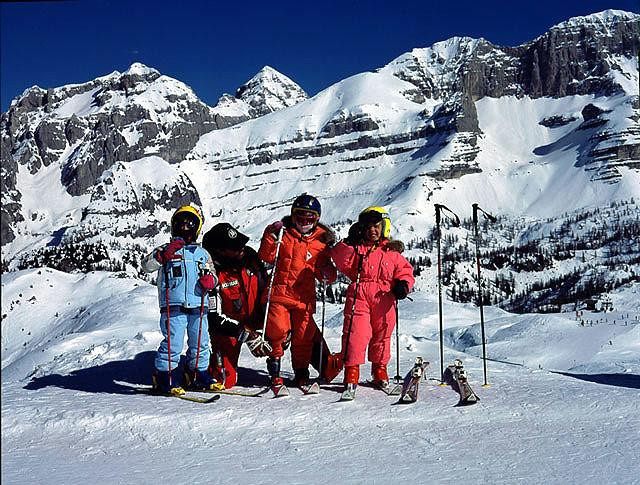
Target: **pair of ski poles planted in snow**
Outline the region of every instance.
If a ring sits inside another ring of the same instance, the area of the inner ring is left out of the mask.
[[[452,226],[457,227],[460,225],[460,219],[452,210],[441,204],[435,204],[436,218],[438,270],[438,292],[440,355],[441,382],[444,382],[444,353],[443,336],[442,303],[442,274],[441,251],[441,231],[440,224],[442,214],[451,221]],[[474,203],[472,220],[474,228],[475,250],[475,255],[477,272],[478,290],[478,304],[480,311],[481,335],[483,354],[483,359],[484,387],[488,386],[487,377],[487,369],[486,344],[483,305],[482,283],[480,270],[479,249],[478,214],[480,211],[487,221],[496,222],[496,217],[481,209],[477,203]]]

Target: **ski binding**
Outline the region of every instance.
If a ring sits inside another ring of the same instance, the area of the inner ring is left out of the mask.
[[[406,375],[404,379],[399,398],[398,404],[408,404],[416,402],[418,398],[419,384],[422,378],[426,376],[425,372],[430,362],[424,360],[422,357],[416,357],[414,365]]]
[[[357,384],[346,384],[345,389],[342,394],[340,400],[341,401],[353,401],[355,398],[357,388]]]
[[[460,406],[471,405],[477,403],[480,399],[475,393],[468,382],[467,374],[460,359],[455,359],[454,363],[446,368],[444,375],[444,381],[448,384],[459,394],[460,398],[457,405]]]

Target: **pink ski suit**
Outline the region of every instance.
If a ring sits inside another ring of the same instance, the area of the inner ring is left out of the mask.
[[[365,353],[368,346],[368,358],[370,362],[386,365],[390,359],[390,341],[396,322],[396,299],[391,290],[394,280],[405,280],[411,289],[415,282],[412,265],[386,239],[382,239],[378,245],[363,243],[355,247],[342,242],[333,247],[330,254],[337,268],[352,281],[347,291],[347,296],[345,304],[342,343],[342,353],[345,367],[359,365],[365,363]],[[362,261],[353,320],[351,324],[354,294],[359,264],[361,257]],[[350,324],[351,328],[347,349],[347,338]]]

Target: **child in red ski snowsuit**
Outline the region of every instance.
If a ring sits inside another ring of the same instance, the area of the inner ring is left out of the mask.
[[[352,282],[347,291],[344,314],[342,345],[342,353],[345,370],[345,385],[357,385],[359,378],[359,366],[365,362],[365,354],[368,348],[368,358],[372,365],[372,372],[374,383],[379,386],[388,386],[387,365],[390,359],[390,340],[396,323],[396,310],[397,300],[406,298],[415,281],[412,266],[401,254],[404,246],[401,241],[389,241],[390,224],[386,210],[378,207],[373,207],[364,210],[360,215],[358,222],[351,227],[348,238],[332,248],[331,256],[339,271],[346,275]]]
[[[211,255],[219,280],[217,291],[217,302],[214,309],[211,304],[208,318],[212,349],[210,361],[210,367],[214,378],[228,390],[237,383],[237,366],[242,344],[246,339],[250,340],[256,337],[256,331],[262,328],[264,311],[262,299],[267,280],[266,269],[254,249],[246,245],[249,238],[227,223],[218,223],[204,235],[203,246]]]
[[[269,344],[267,365],[273,386],[283,385],[280,375],[280,359],[286,348],[289,335],[291,339],[291,353],[296,385],[303,386],[309,382],[309,363],[316,367],[314,352],[321,344],[324,348],[323,357],[323,378],[329,382],[342,370],[339,358],[330,354],[313,319],[316,305],[316,280],[326,280],[328,284],[335,281],[337,274],[329,256],[329,248],[336,240],[330,228],[319,223],[321,209],[319,201],[313,196],[304,194],[295,199],[289,216],[268,226],[264,232],[258,254],[266,263],[273,264],[275,260],[278,233],[284,226],[284,231],[278,258],[274,270],[274,277],[265,336]]]

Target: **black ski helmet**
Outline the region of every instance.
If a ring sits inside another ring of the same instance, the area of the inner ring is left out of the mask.
[[[175,211],[171,219],[171,237],[181,237],[184,239],[189,239],[193,242],[195,242],[201,230],[203,223],[203,218],[200,212],[194,207],[190,205],[186,205],[179,208]],[[186,222],[187,230],[183,228],[185,221]]]
[[[294,201],[291,208],[291,213],[297,210],[302,210],[311,212],[316,213],[319,219],[321,213],[321,205],[317,198],[313,196],[306,193],[304,193],[297,197]]]
[[[236,250],[243,249],[246,244],[249,240],[249,237],[240,232],[229,223],[223,222],[215,225],[208,231],[204,234],[202,244],[205,249],[211,253],[221,249]]]

